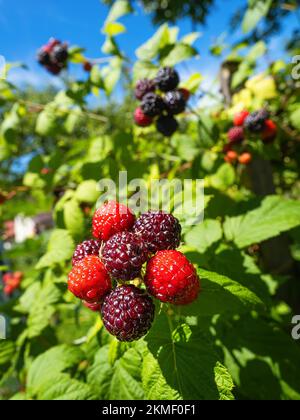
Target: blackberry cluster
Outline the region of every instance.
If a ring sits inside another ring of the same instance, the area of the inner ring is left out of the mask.
[[[164,67],[159,70],[154,80],[144,79],[137,82],[135,89],[135,97],[142,102],[133,115],[136,124],[141,127],[147,127],[151,125],[155,122],[157,131],[167,137],[171,137],[177,131],[179,124],[174,116],[185,112],[187,102],[190,96],[190,92],[182,88],[178,88],[180,81],[179,75],[175,69],[170,67]]]
[[[68,43],[63,43],[57,39],[51,38],[46,45],[41,47],[37,54],[37,59],[40,64],[47,69],[50,73],[54,75],[58,75],[67,65],[68,57]]]
[[[179,222],[173,215],[160,211],[151,211],[141,215],[137,220],[130,208],[116,202],[108,202],[98,209],[93,216],[93,233],[97,240],[87,240],[77,246],[72,259],[73,266],[68,279],[68,288],[77,298],[81,299],[84,306],[95,312],[100,312],[104,325],[109,332],[121,341],[132,341],[143,337],[149,330],[154,319],[155,307],[151,295],[161,301],[177,305],[185,305],[194,301],[198,296],[200,289],[199,279],[195,269],[183,254],[175,250],[180,246],[181,234],[181,227]],[[133,284],[123,283],[135,280]],[[143,268],[144,264],[146,266],[144,275]],[[136,287],[143,284],[144,288]]]
[[[224,160],[229,163],[233,164],[237,162],[244,165],[248,165],[252,160],[252,154],[247,147],[249,142],[245,142],[247,136],[249,141],[254,137],[259,136],[265,144],[271,143],[275,140],[277,133],[277,128],[276,123],[269,118],[269,112],[265,109],[261,109],[250,114],[246,109],[236,114],[233,119],[234,125],[227,133],[227,141],[223,149],[225,155]]]

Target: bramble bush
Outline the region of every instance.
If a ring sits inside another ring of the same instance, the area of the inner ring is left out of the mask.
[[[228,49],[225,63],[232,69],[228,87],[230,104],[220,96],[202,90],[203,77],[199,71],[180,83],[180,87],[190,92],[191,96],[186,112],[178,116],[178,129],[172,137],[163,137],[154,126],[137,127],[132,114],[138,105],[133,93],[136,82],[142,78],[154,79],[160,67],[174,67],[199,55],[194,43],[200,35],[194,32],[181,37],[177,27],[163,24],[148,41],[137,49],[134,64],[118,46],[118,37],[126,30],[120,19],[133,10],[126,0],[117,0],[113,5],[103,27],[106,40],[102,47],[103,57],[98,60],[87,60],[83,47],[68,46],[68,64],[57,66],[59,54],[51,58],[51,67],[63,72],[64,89],[39,92],[29,89],[21,90],[5,79],[0,80],[0,154],[1,164],[0,217],[7,235],[7,223],[20,213],[28,217],[52,211],[54,227],[19,243],[13,243],[3,251],[2,271],[22,272],[23,279],[10,288],[9,296],[0,298],[0,311],[8,321],[7,340],[0,340],[0,399],[52,400],[57,399],[171,399],[300,399],[300,343],[291,336],[293,314],[300,314],[299,262],[300,258],[300,186],[299,181],[300,137],[299,84],[291,77],[292,67],[290,58],[269,63],[262,72],[257,70],[257,63],[268,51],[268,46],[262,39],[251,45],[243,43]],[[99,314],[88,309],[67,290],[67,279],[75,246],[91,236],[91,222],[99,195],[96,182],[107,177],[117,183],[120,171],[127,171],[128,182],[139,177],[149,183],[154,179],[204,179],[205,199],[205,220],[195,226],[189,223],[188,214],[178,217],[182,227],[182,241],[179,250],[194,264],[200,279],[201,291],[197,300],[188,306],[156,305],[155,321],[149,333],[140,340],[129,343],[118,341],[105,330]],[[268,117],[277,125],[273,142],[264,141],[261,135],[245,131],[242,140],[228,149],[228,131],[234,126],[234,117],[242,111],[254,112],[263,109],[268,110]],[[100,109],[89,109],[89,95],[107,96],[107,104]],[[257,22],[257,10],[249,9],[243,25],[246,32],[251,31]],[[84,78],[75,81],[67,76],[74,66],[83,66],[86,71]],[[124,93],[123,104],[113,102],[112,93],[122,85]],[[212,106],[202,108],[199,96],[214,95]],[[218,56],[225,47],[214,45],[211,52]],[[294,55],[298,52],[297,44],[290,46],[289,54]],[[237,160],[246,152],[252,159]],[[11,71],[13,65],[7,64],[6,71]]]

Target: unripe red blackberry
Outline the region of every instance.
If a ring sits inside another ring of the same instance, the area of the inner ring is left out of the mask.
[[[83,301],[83,305],[87,308],[94,312],[100,312],[101,308],[101,303],[89,303],[85,301]]]
[[[252,154],[248,152],[245,152],[241,154],[238,159],[240,164],[247,165],[252,161]]]
[[[163,136],[167,137],[171,137],[177,130],[179,126],[178,122],[177,121],[173,116],[169,115],[165,116],[163,116],[159,117],[156,123],[156,127],[158,132],[160,132]]]
[[[149,117],[154,117],[160,115],[161,115],[165,108],[165,104],[162,98],[158,95],[154,93],[149,93],[144,96],[142,101],[141,104],[141,109],[144,114]]]
[[[93,236],[98,239],[105,241],[109,239],[113,235],[118,232],[122,231],[126,231],[131,229],[135,221],[135,216],[128,207],[122,204],[118,203],[114,201],[109,201],[101,206],[94,214],[92,223],[93,229]]]
[[[146,275],[144,280],[149,293],[161,301],[171,303],[177,305],[185,305],[193,302],[197,297],[200,290],[200,285],[198,276],[194,267],[183,254],[175,250],[170,250],[166,251],[159,251],[155,256],[151,258],[147,265]]]
[[[249,116],[249,112],[246,110],[244,110],[238,113],[234,116],[234,125],[237,126],[243,126],[244,123],[246,118]]]
[[[101,254],[101,258],[106,268],[110,275],[117,279],[124,280],[131,280],[139,276],[141,271],[142,265],[146,262],[148,255],[147,249],[139,238],[130,232],[120,232],[111,237],[104,245]]]
[[[244,139],[244,131],[243,127],[232,127],[228,132],[228,139],[231,145],[232,144],[236,144],[241,143]]]
[[[135,89],[135,95],[138,100],[142,100],[144,96],[148,93],[156,91],[155,90],[155,82],[152,80],[146,79],[142,79],[137,82]]]
[[[175,69],[170,67],[164,67],[159,70],[155,79],[157,87],[163,92],[167,92],[176,89],[180,81],[179,75]]]
[[[189,90],[185,88],[180,88],[179,90],[182,94],[184,98],[185,101],[188,102],[190,98],[191,94]]]
[[[140,339],[142,337],[147,334],[152,324],[154,318],[155,308],[151,298],[142,290],[132,285],[124,285],[118,287],[110,292],[105,298],[102,305],[101,312],[103,323],[106,329],[120,341],[124,341],[128,342]]]
[[[77,246],[73,255],[72,262],[73,266],[86,257],[90,255],[99,256],[99,252],[101,245],[102,242],[98,240],[87,240],[77,245]]]
[[[265,144],[273,142],[276,137],[277,133],[277,126],[275,122],[269,119],[265,121],[264,127],[262,133],[262,139]]]
[[[226,153],[226,157],[225,155],[224,160],[228,163],[233,163],[237,161],[238,160],[238,156],[237,152],[234,151],[234,150],[230,150]]]
[[[138,107],[135,111],[134,115],[134,119],[136,124],[141,127],[146,127],[151,125],[153,121],[153,119],[152,118],[145,115],[142,111],[140,107]]]
[[[181,113],[185,111],[186,106],[186,102],[184,98],[183,93],[179,90],[174,90],[176,91],[171,91],[166,93],[164,100],[166,107],[167,112],[172,115],[176,115]]]
[[[111,280],[108,273],[103,264],[97,256],[87,256],[73,267],[68,277],[68,288],[76,297],[89,303],[99,303],[107,292],[111,289]]]
[[[181,235],[181,226],[178,220],[171,214],[165,213],[161,211],[151,211],[140,216],[135,223],[133,227],[133,231],[144,243],[150,253],[154,253],[160,250],[176,249],[180,245]]]

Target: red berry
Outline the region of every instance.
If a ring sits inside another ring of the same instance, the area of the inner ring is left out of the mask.
[[[180,88],[179,90],[181,93],[185,101],[186,101],[187,103],[190,98],[191,94],[189,90],[184,88]]]
[[[139,276],[141,271],[142,265],[146,262],[148,255],[147,249],[144,246],[140,239],[131,232],[119,232],[113,236],[104,244],[101,256],[103,262],[109,274],[115,278],[123,280],[131,280]]]
[[[231,145],[232,144],[236,144],[241,143],[244,139],[244,131],[243,127],[232,127],[228,132],[228,139]]]
[[[106,241],[114,234],[122,231],[126,231],[131,229],[135,221],[135,217],[129,208],[122,204],[120,204],[114,201],[109,201],[109,202],[100,207],[95,213],[93,219],[92,226],[93,224],[93,236],[98,239]]]
[[[152,324],[154,317],[155,307],[150,297],[142,290],[132,285],[124,285],[118,287],[110,292],[105,298],[101,310],[102,319],[106,329],[120,341],[132,341],[137,340],[144,336],[149,330]]]
[[[74,266],[69,274],[68,281],[68,288],[75,296],[89,303],[99,303],[107,292],[112,288],[111,281],[108,273],[100,259],[95,256],[88,256]]]
[[[238,155],[235,151],[231,150],[229,150],[226,154],[226,156],[224,158],[225,161],[229,163],[233,163],[238,160]]]
[[[252,155],[250,153],[246,152],[240,155],[238,159],[240,164],[247,165],[252,161]]]
[[[140,107],[139,107],[135,110],[134,117],[135,122],[138,126],[145,127],[149,126],[152,124],[153,120],[152,118],[145,115],[142,111]]]
[[[99,252],[101,245],[102,242],[97,240],[86,240],[77,246],[73,255],[72,262],[73,266],[86,257],[90,255],[99,256]]]
[[[93,66],[90,62],[86,61],[83,63],[83,67],[84,71],[89,72],[92,70]]]
[[[158,299],[163,302],[168,302],[177,305],[183,305],[191,303],[197,298],[200,288],[200,282],[194,267],[183,254],[175,250],[169,250],[165,251],[160,251],[148,262],[145,279],[145,283],[149,293]]]
[[[147,247],[150,253],[154,253],[160,250],[176,249],[180,245],[181,235],[181,226],[179,222],[172,214],[168,214],[161,211],[151,211],[140,216],[133,226],[133,232],[140,237]]]
[[[234,116],[234,125],[237,126],[243,126],[245,120],[249,115],[250,113],[246,110],[244,110],[238,113]]]
[[[265,122],[262,134],[262,140],[266,143],[272,142],[276,137],[277,133],[277,126],[275,122],[269,119],[265,121]]]
[[[89,303],[85,301],[83,301],[83,305],[87,308],[93,311],[94,312],[100,312],[101,308],[101,304],[99,303]]]

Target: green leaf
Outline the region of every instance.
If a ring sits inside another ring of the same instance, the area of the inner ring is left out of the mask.
[[[65,129],[68,134],[72,134],[74,132],[78,125],[82,116],[82,112],[80,108],[76,108],[76,109],[71,110],[65,121],[64,124]]]
[[[240,313],[251,310],[262,309],[264,306],[259,297],[255,295],[252,291],[227,277],[214,272],[207,271],[199,268],[198,272],[200,277],[201,292],[197,300],[192,304],[182,308],[182,313],[186,315],[203,316],[212,316],[216,314],[231,313]]]
[[[289,119],[290,117],[290,121],[294,128],[300,131],[300,108],[298,108],[290,114]]]
[[[94,204],[97,200],[99,198],[100,194],[98,187],[98,183],[94,180],[86,180],[81,183],[77,188],[76,192],[75,193],[75,198],[80,202]]]
[[[96,399],[96,396],[88,385],[78,380],[72,379],[69,375],[62,373],[52,377],[46,381],[41,386],[38,391],[37,398],[39,400],[87,400]]]
[[[118,22],[108,22],[105,26],[103,30],[103,32],[111,37],[116,36],[126,31],[126,29],[124,25]]]
[[[6,340],[2,340],[0,337],[0,365],[4,365],[11,362],[12,359],[15,354],[16,350],[15,345],[12,341]]]
[[[103,82],[105,91],[108,96],[110,96],[119,80],[121,75],[122,65],[122,60],[119,58],[115,58],[115,59],[111,61],[110,65],[103,68],[101,74],[103,78]]]
[[[36,123],[36,133],[42,136],[46,136],[51,134],[54,132],[56,125],[56,116],[54,110],[49,108],[46,108],[39,114]]]
[[[84,216],[82,211],[77,200],[73,199],[66,202],[64,206],[64,221],[66,229],[71,233],[72,237],[76,238],[80,238],[84,233],[85,224],[84,223]]]
[[[135,81],[146,78],[151,79],[155,77],[158,70],[158,66],[148,61],[137,61],[134,66],[133,71],[133,75],[134,81]]]
[[[247,33],[253,30],[257,25],[261,19],[267,15],[272,4],[272,0],[253,0],[249,5],[247,10],[244,16],[242,24],[242,29],[244,33]]]
[[[220,363],[218,355],[214,346],[207,335],[202,332],[198,329],[189,327],[185,324],[181,324],[178,328],[173,329],[172,322],[165,313],[161,313],[150,332],[146,337],[149,349],[153,355],[157,360],[163,376],[167,384],[183,399],[192,400],[206,400],[204,399],[216,400],[220,399],[224,394],[224,389],[225,379],[221,385],[220,374]],[[217,379],[215,370],[217,367]],[[226,371],[226,378],[228,374]]]
[[[113,367],[109,361],[109,347],[108,345],[101,348],[96,354],[94,363],[88,371],[87,380],[88,384],[92,386],[95,390],[99,399],[116,400],[140,400],[144,398],[144,394],[141,382],[141,372],[142,358],[138,351],[133,348],[128,349],[123,356],[113,363]]]
[[[189,90],[189,92],[194,93],[192,94],[196,93],[203,80],[203,76],[199,73],[194,73],[196,74],[191,75],[189,79],[182,83],[181,82],[181,87],[183,87]]]
[[[52,232],[48,245],[48,249],[46,253],[39,261],[36,266],[36,269],[39,269],[51,266],[57,264],[61,263],[71,258],[74,251],[75,246],[72,238],[67,230],[57,229]]]
[[[222,238],[222,230],[220,222],[218,220],[214,220],[206,219],[199,225],[194,227],[186,234],[185,239],[185,243],[189,246],[196,249],[199,253],[203,253],[214,243],[218,241]]]
[[[165,66],[174,66],[179,63],[183,61],[185,61],[197,55],[198,54],[196,49],[191,46],[187,44],[179,43],[177,43],[167,56],[163,58],[161,64]]]
[[[169,44],[170,39],[169,34],[169,29],[167,24],[163,24],[157,31],[146,43],[141,46],[136,50],[136,54],[139,59],[145,61],[150,61],[155,58],[164,47]]]
[[[234,184],[235,180],[235,173],[234,169],[231,164],[225,163],[219,167],[219,168],[215,174],[210,177],[210,181],[212,186],[217,189],[223,191]]]
[[[54,383],[54,379],[59,374],[74,366],[78,365],[83,359],[84,355],[79,348],[65,345],[61,345],[52,348],[39,356],[33,361],[29,368],[27,379],[27,392],[31,397],[38,396],[41,391],[42,393],[46,383],[47,387],[51,381]]]
[[[114,22],[120,18],[132,12],[132,8],[129,1],[127,0],[118,0],[114,2],[114,3],[110,10],[110,11],[106,19],[105,24],[112,22]]]
[[[243,248],[279,235],[280,233],[291,229],[299,225],[300,225],[300,202],[295,200],[290,200],[277,196],[269,196],[262,201],[260,207],[243,215],[231,218],[227,217],[224,224],[224,232],[227,240],[232,241],[240,248]]]
[[[103,88],[104,85],[102,75],[99,67],[95,65],[94,65],[90,73],[90,79],[92,84],[100,88]]]
[[[194,32],[190,33],[181,38],[180,43],[189,45],[193,45],[199,37],[201,37],[202,34],[199,32]]]
[[[142,376],[143,389],[144,387],[146,398],[149,400],[179,400],[180,396],[179,392],[172,388],[167,382],[162,373],[161,369],[157,360],[153,356],[149,351],[143,359]]]

